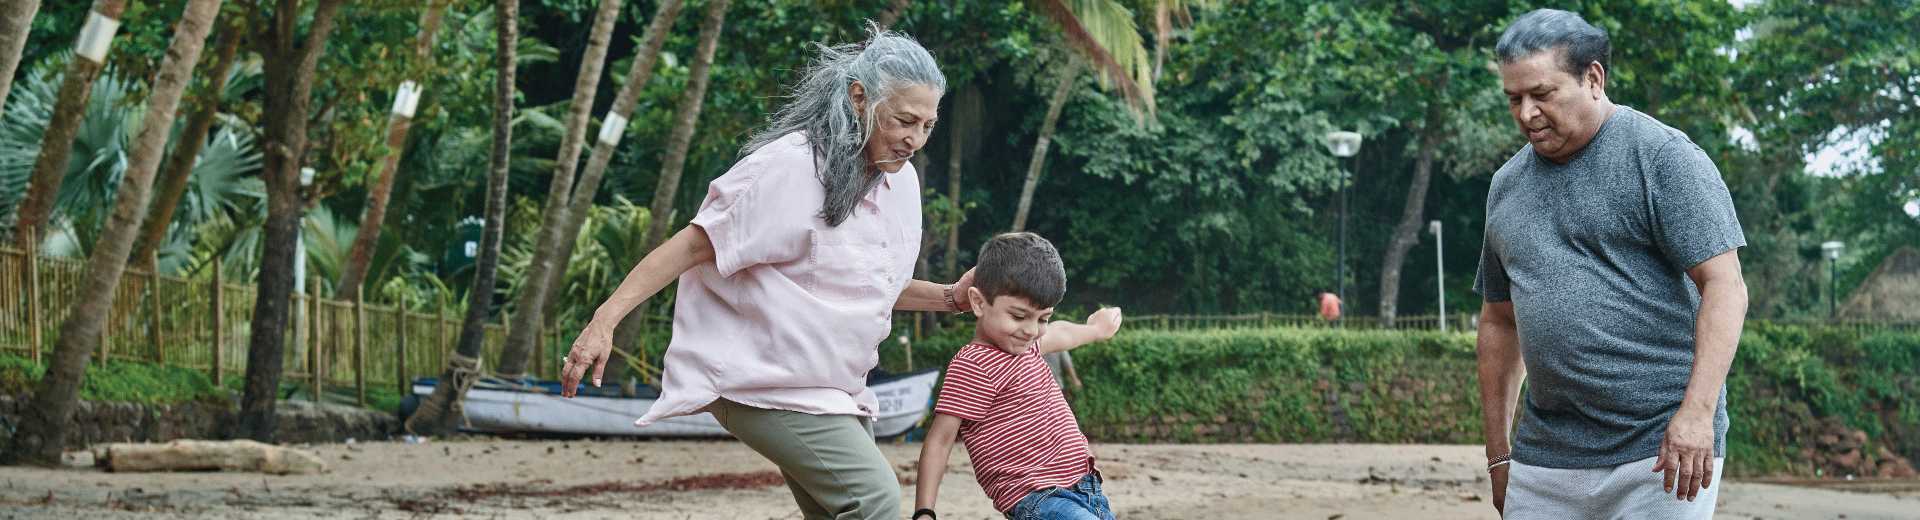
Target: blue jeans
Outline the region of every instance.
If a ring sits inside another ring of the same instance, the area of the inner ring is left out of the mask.
[[[1018,502],[1006,516],[1009,520],[1115,520],[1107,498],[1102,493],[1100,476],[1090,473],[1071,488],[1050,488],[1032,492]]]

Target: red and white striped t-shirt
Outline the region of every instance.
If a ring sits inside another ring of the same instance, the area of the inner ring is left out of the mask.
[[[992,346],[974,343],[960,349],[949,366],[934,412],[961,418],[960,437],[968,451],[978,482],[1000,512],[1010,511],[1027,493],[1052,487],[1070,487],[1094,470],[1093,456],[1073,414],[1039,352],[1038,344],[1015,356]]]

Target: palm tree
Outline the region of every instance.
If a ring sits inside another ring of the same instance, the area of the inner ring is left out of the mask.
[[[337,299],[352,300],[358,295],[379,240],[387,208],[398,171],[398,163],[405,148],[412,119],[411,115],[395,113],[389,117],[385,158],[378,177],[368,192],[368,202],[346,261],[338,277],[334,292]],[[431,63],[433,42],[448,4],[444,1],[438,1],[425,7],[422,15],[413,58],[415,70],[421,70]]]
[[[14,76],[22,56],[31,28],[31,23],[40,5],[40,0],[12,0],[0,9],[0,113],[4,113],[4,106],[8,98]]]
[[[317,63],[335,26],[336,18],[345,0],[318,0],[304,42],[297,42],[295,32],[301,13],[299,0],[280,0],[269,22],[253,24],[261,30],[251,38],[264,61],[265,103],[263,114],[266,140],[262,176],[266,186],[268,215],[264,224],[257,292],[250,325],[246,380],[235,436],[272,443],[275,433],[275,409],[278,387],[283,370],[284,350],[292,294],[295,244],[300,217],[306,203],[299,186],[299,171],[307,146],[307,126]]]
[[[13,242],[31,250],[38,245],[30,243],[30,237],[41,237],[41,228],[54,208],[54,200],[63,181],[73,141],[82,121],[93,81],[98,77],[104,66],[105,55],[91,56],[75,53],[70,59],[53,115],[46,129],[29,184],[29,190],[15,220]],[[125,0],[95,0],[87,29],[82,31],[82,40],[98,34],[100,28],[111,25],[116,28],[125,6]]]
[[[98,343],[147,204],[152,178],[157,168],[181,98],[222,0],[189,0],[165,57],[152,83],[143,126],[135,144],[126,176],[121,181],[113,214],[89,260],[87,277],[64,321],[47,373],[36,386],[35,397],[3,458],[8,462],[25,462],[51,466],[59,464],[65,447],[66,426],[77,401],[86,363]]]
[[[245,20],[243,15],[228,24],[228,29],[220,35],[216,62],[206,75],[208,80],[205,90],[195,103],[196,109],[189,118],[187,126],[160,173],[161,189],[146,219],[133,260],[143,261],[154,255],[173,221],[173,214],[185,194],[194,165],[203,149],[219,114],[220,102],[224,96],[227,84],[233,76],[232,70],[243,35],[240,21]]]
[[[1154,111],[1152,67],[1130,10],[1114,0],[1075,0],[1070,8],[1064,0],[1047,0],[1038,3],[1040,11],[1059,26],[1065,44],[1090,64],[1105,83],[1115,84],[1138,117],[1143,110],[1148,116]],[[1012,227],[1016,231],[1023,230],[1059,115],[1071,95],[1073,84],[1079,71],[1078,62],[1069,57],[1056,73],[1056,85],[1038,136]]]
[[[681,98],[677,111],[678,120],[668,142],[668,147],[649,212],[652,217],[641,251],[652,251],[665,239],[671,223],[672,208],[704,100],[704,95],[710,80],[711,66],[730,0],[710,0],[701,26],[696,57],[689,70],[689,83]],[[647,307],[644,303],[624,317],[616,327],[613,340],[616,349],[624,352],[636,344],[639,333],[643,329]]]
[[[596,140],[585,169],[581,173],[566,205],[547,211],[547,217],[560,216],[559,226],[549,230],[544,219],[537,244],[546,244],[535,250],[535,262],[530,265],[520,295],[498,369],[502,374],[521,374],[534,345],[533,336],[545,316],[555,286],[568,270],[574,242],[568,238],[579,234],[615,151],[619,135],[637,107],[639,96],[651,78],[654,66],[683,4],[682,0],[665,0],[660,3],[642,37],[640,47],[631,63],[624,83],[603,126],[602,133],[607,137]],[[550,262],[538,262],[543,256]]]
[[[476,260],[474,281],[468,294],[469,301],[454,355],[448,358],[445,370],[434,390],[406,422],[406,429],[417,434],[437,435],[449,430],[453,419],[461,415],[460,405],[466,390],[480,375],[480,354],[484,331],[483,326],[490,313],[505,218],[514,95],[515,54],[518,38],[518,0],[496,0],[496,72],[492,146],[484,231]]]
[[[622,2],[618,0],[602,0],[591,28],[565,121],[565,130],[544,205],[545,209],[537,239],[538,251],[550,251],[558,248],[561,242],[570,242],[571,236],[561,236],[559,229],[565,223],[569,195],[574,189],[574,176],[607,54],[611,36]],[[508,328],[507,346],[498,371],[508,378],[517,378],[524,369],[526,354],[537,337],[550,286],[548,273],[556,262],[554,255],[536,254],[518,292],[514,314]]]
[[[109,66],[92,85],[81,118],[84,123],[76,130],[69,154],[75,158],[67,162],[60,176],[67,180],[53,196],[54,212],[47,217],[57,226],[44,235],[36,234],[43,250],[54,250],[59,238],[74,238],[75,233],[89,236],[110,210],[112,193],[124,171],[126,147],[136,133],[138,116],[145,106],[133,98],[136,82],[122,77]],[[63,70],[53,68],[67,59],[64,55],[30,71],[15,92],[0,129],[0,209],[11,218],[25,194],[40,153],[40,145],[62,94]],[[85,246],[69,247],[71,251],[83,251]]]

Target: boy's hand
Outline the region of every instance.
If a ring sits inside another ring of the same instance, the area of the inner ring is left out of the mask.
[[[1095,312],[1089,318],[1087,324],[1096,328],[1102,339],[1110,338],[1116,334],[1122,322],[1122,310],[1118,307],[1108,307]]]

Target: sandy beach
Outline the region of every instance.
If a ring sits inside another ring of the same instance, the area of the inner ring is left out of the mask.
[[[60,469],[0,468],[0,514],[7,518],[578,518],[697,519],[799,519],[799,514],[773,466],[739,443],[714,441],[505,440],[478,438],[420,443],[378,442],[308,446],[332,465],[328,473],[301,477],[234,473],[114,474],[83,466],[88,456],[74,453],[74,466]],[[1488,501],[1478,446],[1390,445],[1144,445],[1102,444],[1095,447],[1118,517],[1133,519],[1228,519],[1498,518]],[[1834,483],[1820,486],[1734,481],[1720,495],[1719,518],[1913,518],[1920,515],[1920,481]],[[1001,519],[975,484],[963,450],[959,450],[941,488],[942,519]],[[918,444],[888,443],[881,447],[900,473],[909,503]]]

